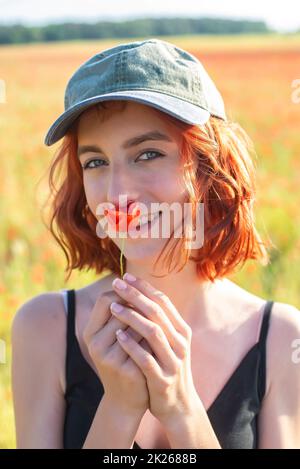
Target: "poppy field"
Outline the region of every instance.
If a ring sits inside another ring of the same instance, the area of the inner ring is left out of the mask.
[[[81,63],[97,52],[128,39],[113,41],[55,43],[9,46],[0,46],[0,155],[1,159],[0,200],[0,389],[0,448],[16,448],[11,387],[11,362],[10,329],[14,315],[21,304],[34,296],[47,291],[57,291],[63,288],[78,288],[97,279],[93,272],[74,272],[68,282],[64,281],[65,257],[43,224],[41,212],[48,193],[47,176],[48,167],[60,142],[51,147],[46,147],[43,142],[47,130],[57,116],[63,112],[64,89],[69,78]],[[252,260],[230,278],[249,291],[264,298],[291,304],[300,309],[300,76],[300,35],[276,35],[222,37],[166,37],[162,38],[187,49],[201,60],[218,87],[224,99],[228,118],[240,123],[255,144],[258,191],[255,203],[256,226],[263,240],[271,240],[274,246],[269,250],[270,262],[266,267]]]

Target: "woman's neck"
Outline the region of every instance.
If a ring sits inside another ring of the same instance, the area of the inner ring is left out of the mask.
[[[156,277],[152,275],[154,273],[146,269],[144,265],[133,263],[127,260],[127,265],[126,272],[145,280],[153,286],[167,295],[186,322],[190,325],[204,325],[208,320],[209,309],[211,309],[212,303],[215,298],[215,292],[220,280],[213,283],[209,281],[203,281],[197,276],[195,263],[190,260],[180,272],[172,272],[163,277]],[[161,271],[157,270],[154,275],[162,275]]]

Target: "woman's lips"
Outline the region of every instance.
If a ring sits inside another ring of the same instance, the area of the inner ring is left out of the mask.
[[[150,230],[152,223],[155,224],[161,217],[162,212],[160,211],[158,212],[156,212],[149,221],[144,223],[139,226],[141,227],[137,227],[137,229],[141,235],[149,230]]]
[[[145,227],[148,229],[151,225],[151,223],[157,220],[161,214],[161,212],[156,212],[149,215],[141,215],[140,210],[136,207],[131,214],[124,212],[117,211],[108,209],[104,210],[104,214],[106,217],[110,226],[118,232],[128,232],[130,224],[130,228],[135,228],[139,231],[145,231]],[[136,222],[132,223],[133,219]]]
[[[117,232],[121,232],[128,231],[129,225],[132,221],[133,220],[137,220],[140,216],[140,209],[136,208],[134,208],[131,214],[124,212],[106,209],[105,211],[104,209],[104,214],[107,218],[108,222],[112,228],[115,228]]]

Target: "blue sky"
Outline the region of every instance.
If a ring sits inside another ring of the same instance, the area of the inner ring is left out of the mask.
[[[0,0],[0,23],[8,24],[16,21],[25,24],[45,24],[51,22],[61,22],[66,20],[87,21],[95,21],[103,19],[119,19],[146,16],[211,16],[237,18],[261,19],[266,21],[268,25],[282,31],[300,29],[299,0],[286,0],[282,2],[278,0],[274,2],[270,0],[249,0],[245,2],[238,0],[210,0],[204,3],[196,0],[67,0],[52,0],[48,1],[38,0]]]

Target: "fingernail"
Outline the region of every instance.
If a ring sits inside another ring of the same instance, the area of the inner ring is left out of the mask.
[[[118,303],[112,302],[111,305],[111,309],[116,312],[118,313],[119,312],[123,310],[123,306],[122,305]]]
[[[126,281],[131,282],[137,281],[136,280],[136,279],[133,275],[129,273],[125,273],[123,277]]]
[[[126,282],[125,282],[122,280],[118,278],[116,279],[112,282],[112,285],[119,289],[123,290],[127,288]]]

